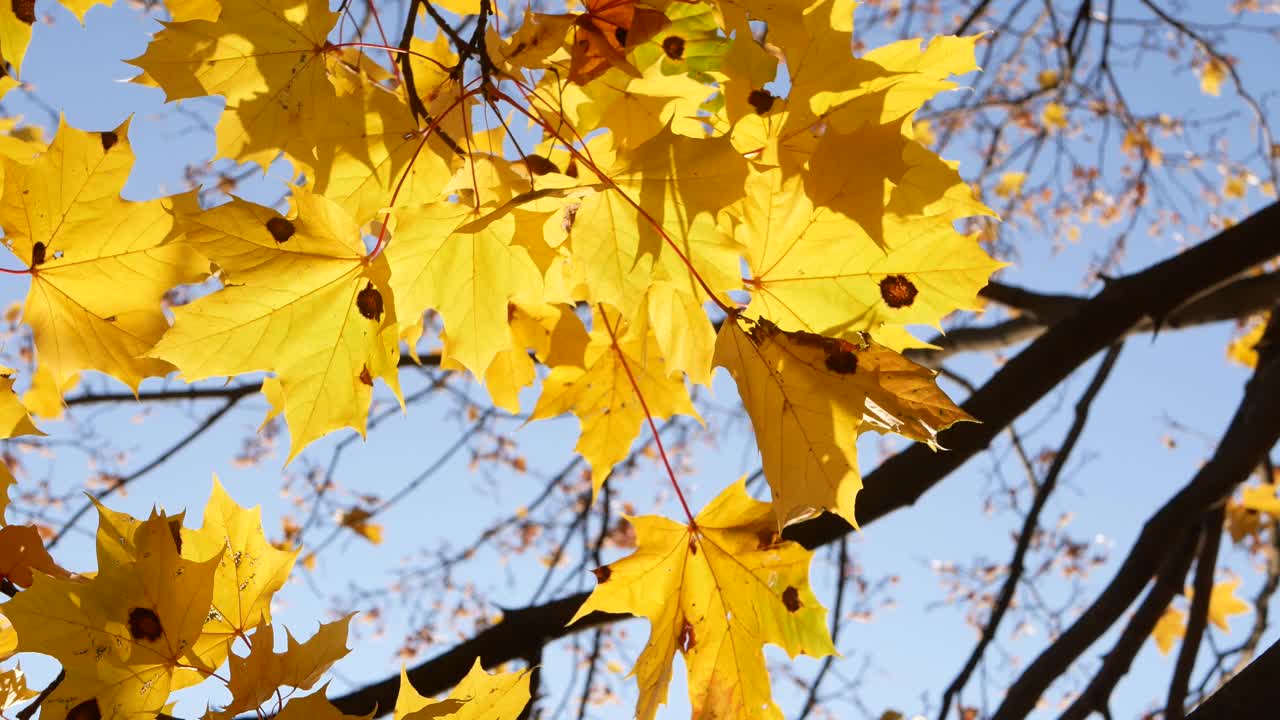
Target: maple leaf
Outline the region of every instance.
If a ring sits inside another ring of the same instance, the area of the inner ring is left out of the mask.
[[[946,220],[918,220],[909,224],[886,224],[886,236],[895,239],[891,246],[882,247],[849,218],[825,208],[813,208],[797,175],[783,180],[782,171],[775,169],[750,178],[735,234],[744,247],[753,276],[746,283],[753,295],[747,311],[765,317],[787,330],[802,330],[849,338],[860,330],[875,330],[885,324],[937,324],[945,315],[959,308],[976,309],[976,294],[986,283],[991,273],[1003,265],[985,254],[974,236],[959,235]]]
[[[227,107],[217,127],[217,154],[266,166],[287,145],[297,146],[299,138],[312,138],[328,116],[337,110],[337,95],[328,76],[329,66],[339,56],[330,50],[327,36],[338,19],[326,0],[223,0],[221,19],[164,23],[164,29],[151,41],[143,55],[128,61],[144,71],[133,81],[162,88],[168,101],[211,95],[225,96]]]
[[[13,369],[0,366],[0,438],[9,438],[30,435],[45,435],[34,424],[26,407],[13,391],[15,381]]]
[[[1151,636],[1162,655],[1168,655],[1176,641],[1184,637],[1186,632],[1185,613],[1172,606],[1168,606],[1153,628]]]
[[[508,322],[512,346],[496,355],[483,376],[484,384],[496,406],[515,414],[521,411],[519,391],[532,384],[536,378],[535,358],[547,365],[572,365],[580,368],[589,337],[580,320],[568,306],[548,304],[527,304],[512,300],[508,310]],[[449,351],[450,341],[446,334],[444,341],[446,349],[440,365],[441,369],[464,369],[462,365],[453,359]]]
[[[440,67],[453,67],[458,61],[445,37],[429,42],[413,38],[415,85],[424,95],[423,102],[439,124],[435,131],[425,136],[402,93],[394,92],[344,64],[330,75],[336,80],[337,103],[311,137],[293,138],[285,149],[315,176],[315,192],[336,201],[361,226],[385,208],[423,204],[437,200],[449,178],[452,153],[440,136],[441,129],[456,137],[466,133],[457,118],[467,112],[467,103],[451,109],[453,101],[446,89],[460,90],[457,81]],[[439,65],[422,60],[419,56],[433,58]],[[367,59],[361,68],[370,66]]]
[[[612,306],[629,318],[640,313],[653,280],[665,280],[690,299],[675,306],[688,313],[685,323],[692,327],[709,290],[719,295],[742,287],[740,268],[741,249],[718,224],[716,215],[740,197],[747,170],[745,161],[726,138],[694,140],[665,131],[634,150],[619,154],[607,176],[615,188],[584,197],[576,212],[568,243],[573,263],[582,267],[589,300]],[[672,334],[681,324],[655,325],[662,348],[672,351],[672,362],[681,363],[686,359],[674,351],[681,339]],[[670,369],[686,371],[693,377],[704,377],[706,367],[673,365]]]
[[[311,441],[344,426],[364,434],[374,378],[382,378],[399,397],[397,366],[399,356],[395,301],[389,285],[390,270],[384,257],[367,258],[358,228],[336,204],[301,187],[293,188],[294,214],[286,218],[272,210],[239,199],[204,212],[180,211],[178,248],[194,248],[219,266],[224,288],[174,310],[176,322],[149,353],[177,366],[186,381],[257,371],[274,371],[279,378],[285,417],[291,431],[290,461]]]
[[[917,224],[922,221],[949,221],[972,216],[995,216],[994,212],[975,198],[971,189],[960,177],[955,164],[947,162],[901,133],[901,122],[881,125],[868,125],[849,133],[828,133],[817,141],[808,171],[804,176],[804,187],[814,206],[828,208],[854,221],[871,240],[887,249],[913,238]],[[844,159],[856,155],[861,159],[853,167]]]
[[[326,697],[328,682],[321,689],[309,695],[293,697],[275,717],[279,720],[371,720],[374,711],[362,716],[347,715],[338,710]]]
[[[0,221],[8,248],[31,267],[31,284],[23,316],[33,329],[38,361],[59,387],[81,370],[93,369],[109,374],[135,390],[143,378],[168,374],[174,366],[158,359],[141,357],[169,327],[160,300],[175,285],[199,281],[208,271],[207,262],[189,249],[164,244],[173,223],[160,201],[130,202],[119,197],[135,160],[127,139],[127,124],[111,132],[91,133],[69,127],[63,120],[49,150],[30,165],[4,161],[5,191],[0,201]]]
[[[1240,504],[1246,509],[1268,514],[1275,518],[1280,518],[1280,487],[1269,483],[1265,483],[1260,485],[1245,487],[1242,492],[1242,500]]]
[[[448,718],[452,720],[516,720],[531,698],[530,688],[531,670],[492,674],[484,671],[478,657],[467,674],[444,700],[434,701],[419,694],[412,686],[403,668],[393,716],[394,720],[430,720],[434,718]]]
[[[260,625],[250,638],[250,653],[244,657],[231,655],[228,689],[232,695],[232,702],[219,711],[207,713],[210,720],[231,718],[240,713],[254,710],[270,699],[282,685],[308,691],[334,663],[350,652],[346,645],[352,613],[336,621],[322,624],[316,634],[306,642],[300,644],[286,630],[287,648],[284,653],[274,653],[274,630],[270,624]]]
[[[191,652],[210,607],[218,558],[199,563],[180,557],[168,517],[155,516],[136,525],[132,538],[134,552],[126,552],[123,545],[104,542],[106,523],[99,527],[98,575],[86,581],[37,574],[31,587],[0,607],[18,632],[18,650],[53,655],[64,665],[65,678],[41,705],[42,717],[61,720],[69,715],[98,717],[137,716],[159,712],[175,687],[191,683],[194,668],[206,673],[213,671]]]
[[[654,419],[664,419],[678,413],[698,418],[682,380],[671,378],[656,340],[645,322],[628,323],[614,312],[603,314],[597,310],[593,317],[590,341],[585,350],[582,365],[556,365],[545,379],[542,392],[529,419],[536,420],[571,412],[580,420],[581,434],[575,448],[591,466],[593,493],[598,492],[615,465],[626,457],[648,413]],[[632,384],[633,379],[643,399],[643,404]]]
[[[31,689],[27,686],[24,674],[19,665],[12,668],[0,671],[0,711],[38,696],[40,691]]]
[[[20,587],[31,587],[33,580],[33,570],[55,577],[68,578],[71,574],[56,564],[45,548],[43,540],[35,527],[27,525],[10,525],[0,529],[0,576]]]
[[[571,82],[585,84],[598,77],[613,66],[637,77],[640,72],[626,60],[627,53],[651,37],[668,24],[666,16],[658,10],[637,6],[636,0],[583,0],[586,12],[574,18],[575,31],[568,77]]]
[[[286,582],[297,556],[297,551],[278,550],[266,539],[261,524],[261,508],[245,509],[235,503],[215,475],[213,479],[211,495],[205,507],[202,524],[199,530],[181,529],[182,549],[185,556],[201,561],[217,558],[219,562],[214,577],[212,609],[194,650],[210,665],[216,666],[225,659],[233,641],[244,636],[254,628],[271,622],[270,605],[273,596]]]
[[[754,322],[749,332],[744,332],[737,321],[725,321],[718,335],[714,363],[727,368],[735,380],[755,432],[780,527],[812,517],[826,510],[836,513],[856,527],[854,500],[862,485],[857,465],[856,436],[868,430],[889,431],[935,446],[936,433],[956,422],[973,419],[948,399],[935,383],[935,373],[866,337],[858,344],[804,332],[785,332],[763,318]]]
[[[762,645],[775,643],[793,657],[800,654],[818,657],[836,653],[825,624],[825,612],[808,585],[811,552],[778,536],[771,507],[748,496],[744,478],[728,487],[696,516],[696,529],[657,516],[628,517],[637,535],[636,553],[596,570],[597,586],[569,624],[594,611],[631,613],[650,620],[651,635],[632,672],[637,678],[641,694],[635,715],[642,720],[651,720],[666,701],[673,655],[680,650],[687,666],[693,718],[746,717],[783,718],[772,698]]]
[[[10,2],[0,4],[0,53],[13,67],[15,75],[20,75],[23,61],[32,35],[32,28],[37,18],[35,11],[35,2],[32,0],[28,3]]]
[[[450,338],[448,354],[478,377],[483,378],[495,355],[512,347],[508,323],[508,308],[510,301],[538,302],[542,296],[542,275],[525,248],[512,243],[515,230],[514,219],[509,215],[477,219],[476,210],[460,204],[442,202],[398,212],[397,230],[385,253],[392,268],[391,286],[403,315],[415,324],[427,308],[438,309]]]
[[[1235,592],[1241,583],[1239,577],[1228,581],[1217,583],[1212,587],[1208,610],[1208,620],[1224,632],[1230,632],[1228,617],[1249,612],[1251,606],[1236,596]],[[1188,599],[1193,595],[1188,592]]]
[[[1232,340],[1227,346],[1227,357],[1234,362],[1246,367],[1255,367],[1258,359],[1257,347],[1261,341],[1269,320],[1269,313],[1255,318],[1244,333]]]

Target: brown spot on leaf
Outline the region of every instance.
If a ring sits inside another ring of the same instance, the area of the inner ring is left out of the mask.
[[[35,5],[35,0],[12,0],[11,7],[14,14],[19,20],[29,25],[34,24],[36,17],[34,9]]]
[[[33,268],[44,263],[46,259],[46,245],[42,242],[37,241],[33,244],[32,253],[31,265]]]
[[[842,349],[827,355],[825,362],[826,367],[831,371],[840,374],[855,374],[858,364],[857,355],[851,351]]]
[[[686,654],[696,646],[696,639],[694,627],[685,619],[678,640],[678,646],[682,652]]]
[[[679,61],[684,59],[685,41],[682,37],[672,35],[663,40],[662,45],[663,50],[667,57],[673,60]]]
[[[902,275],[890,275],[882,279],[879,286],[882,298],[892,308],[898,308],[907,307],[912,305],[918,293],[918,289],[909,279]]]
[[[129,610],[128,618],[128,626],[132,637],[136,640],[154,641],[163,634],[163,628],[159,618],[155,611],[149,608],[136,607]]]
[[[112,131],[100,132],[100,140],[104,152],[109,151],[119,142],[119,138],[118,134]]]
[[[604,584],[610,580],[612,573],[610,566],[602,566],[594,569],[592,572],[595,576],[598,584]]]
[[[362,316],[371,320],[380,320],[383,314],[383,299],[381,293],[375,288],[370,281],[358,294],[356,300],[356,306]]]
[[[171,518],[168,522],[168,526],[177,551],[180,555],[183,545],[181,532],[182,526],[182,522],[180,518]]]
[[[96,698],[91,698],[76,705],[69,710],[66,715],[66,720],[101,720],[102,714],[99,707]]]
[[[774,530],[761,530],[757,535],[758,543],[757,550],[763,550],[780,543],[782,539],[778,533]]]
[[[621,27],[615,28],[614,36],[619,46],[625,47],[627,42],[628,34],[628,30]]]
[[[782,600],[784,605],[789,612],[794,613],[798,611],[803,605],[799,598],[798,590],[793,586],[788,586],[782,594]]]
[[[564,173],[567,177],[576,178],[579,176],[579,169],[575,158],[571,158]]]
[[[266,227],[277,244],[283,243],[289,240],[295,233],[295,225],[290,221],[281,217],[273,217],[267,221]]]
[[[761,89],[756,89],[751,91],[748,97],[748,102],[753,108],[757,114],[762,115],[769,112],[777,98],[772,93],[767,90]]]
[[[551,173],[558,173],[559,169],[557,165],[549,159],[543,156],[536,154],[531,154],[524,157],[522,161],[532,176],[539,176]]]
[[[373,386],[373,379],[367,365],[362,367],[361,372],[358,377],[360,382],[368,386]]]
[[[696,535],[690,533],[688,544],[689,553],[696,556],[698,553],[698,544]]]

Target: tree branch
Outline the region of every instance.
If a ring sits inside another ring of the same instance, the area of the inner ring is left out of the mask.
[[[1172,548],[1151,589],[1127,624],[1112,648],[1106,655],[1101,668],[1081,694],[1061,716],[1059,720],[1083,720],[1096,710],[1105,715],[1109,714],[1109,699],[1119,681],[1128,671],[1134,659],[1169,605],[1181,589],[1200,540],[1204,537],[1199,528],[1191,528],[1184,531],[1180,542],[1170,543]]]
[[[938,349],[913,349],[903,353],[915,362],[936,369],[950,356],[966,352],[994,351],[1037,338],[1058,322],[1081,308],[1090,299],[1074,296],[1042,294],[998,283],[991,283],[979,293],[983,297],[1019,311],[1021,315],[992,325],[957,328],[929,340]],[[1160,329],[1182,329],[1241,318],[1268,309],[1280,295],[1280,271],[1235,279],[1189,300],[1168,315],[1159,328],[1149,319],[1140,322],[1129,331],[1129,335],[1150,332]]]
[[[862,526],[909,505],[987,445],[1002,430],[1095,353],[1128,334],[1144,317],[1165,317],[1188,300],[1280,253],[1280,204],[1274,204],[1195,247],[1139,273],[1114,281],[1103,291],[1005,365],[964,406],[966,411],[982,420],[983,424],[966,423],[945,431],[941,440],[950,452],[934,452],[919,443],[894,456],[863,478],[865,486],[858,499],[857,515]],[[503,621],[408,671],[410,682],[424,695],[435,695],[456,685],[477,657],[489,668],[527,655],[530,644],[541,644],[630,616],[594,612],[568,628],[566,624],[589,594],[580,593],[543,604],[507,613]],[[346,713],[390,712],[396,698],[398,677],[390,677],[338,697],[333,702]],[[844,521],[830,514],[789,527],[785,535],[811,548],[838,540],[852,528]]]
[[[1076,404],[1074,420],[1043,481],[1039,485],[1032,504],[1026,515],[1009,567],[1009,571],[978,642],[965,664],[943,694],[937,720],[945,720],[954,696],[962,690],[980,661],[988,645],[996,637],[1001,621],[1011,604],[1025,568],[1025,558],[1038,528],[1041,513],[1056,486],[1058,479],[1086,424],[1091,406],[1112,370],[1123,345],[1118,342],[1110,348],[1100,364],[1093,379]]]
[[[1235,720],[1239,718],[1256,717],[1259,708],[1273,708],[1280,704],[1280,684],[1275,679],[1280,676],[1280,641],[1268,648],[1262,655],[1226,684],[1188,716],[1188,720]]]
[[[1280,316],[1274,316],[1264,334],[1257,369],[1246,387],[1245,395],[1213,455],[1188,484],[1149,519],[1112,581],[1076,621],[1026,669],[1010,688],[992,720],[1007,720],[1027,717],[1049,685],[1058,677],[1119,618],[1168,555],[1168,539],[1181,536],[1190,523],[1196,522],[1205,509],[1224,500],[1236,486],[1251,474],[1259,461],[1280,438],[1280,345],[1273,341],[1280,329]]]
[[[1183,720],[1186,714],[1185,703],[1191,676],[1207,624],[1210,599],[1214,583],[1214,576],[1225,517],[1225,506],[1218,506],[1207,515],[1204,525],[1204,542],[1196,567],[1193,597],[1185,635],[1182,642],[1170,685],[1165,712],[1165,720]]]

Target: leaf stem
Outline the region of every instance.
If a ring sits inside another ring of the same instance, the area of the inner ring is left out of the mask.
[[[601,320],[610,336],[613,349],[617,355],[619,363],[623,368],[634,391],[644,413],[660,456],[674,490],[687,518],[690,530],[696,533],[697,525],[695,518],[677,480],[659,433],[658,429],[635,377],[618,342],[617,336],[614,329],[610,324],[603,305],[598,303],[597,307],[600,313]]]

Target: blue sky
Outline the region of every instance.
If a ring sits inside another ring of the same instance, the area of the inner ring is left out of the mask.
[[[1212,440],[1175,432],[1176,448],[1166,447],[1169,416],[1211,439],[1220,433],[1238,401],[1248,373],[1223,358],[1233,328],[1220,325],[1129,341],[1045,517],[1050,522],[1071,511],[1070,533],[1110,549],[1112,564],[1095,572],[1085,585],[1086,598],[1102,586],[1149,514],[1181,486],[1212,449]],[[839,672],[851,677],[871,658],[860,696],[870,710],[920,711],[923,691],[935,700],[967,656],[976,638],[956,606],[938,606],[945,594],[930,567],[933,562],[1005,562],[1019,517],[1009,512],[982,513],[996,469],[1018,480],[1003,439],[994,452],[976,458],[914,506],[876,523],[852,539],[854,557],[869,577],[898,576],[886,595],[894,601],[869,623],[848,622],[841,634]],[[206,161],[213,153],[212,136],[198,127],[214,122],[222,101],[205,99],[165,105],[159,91],[126,83],[136,71],[121,60],[141,54],[157,22],[124,4],[90,10],[85,29],[55,3],[41,1],[36,8],[53,22],[39,24],[22,75],[40,102],[11,92],[0,107],[52,132],[59,108],[74,127],[97,130],[112,128],[133,112],[130,136],[139,159],[125,196],[139,199],[181,191],[181,168]],[[311,574],[301,573],[282,594],[276,619],[304,637],[326,616],[327,600],[354,585],[377,586],[424,547],[465,543],[487,522],[529,502],[542,487],[534,474],[472,472],[464,451],[383,518],[387,539],[378,548],[353,535],[343,535]],[[326,462],[342,433],[323,440],[283,471],[283,448],[261,466],[236,468],[230,458],[261,421],[266,404],[256,399],[242,404],[207,435],[110,505],[141,515],[154,503],[199,515],[215,471],[242,505],[262,504],[269,534],[278,534],[279,518],[288,508],[279,496],[282,471],[294,477]],[[346,488],[388,495],[440,455],[467,424],[455,401],[443,396],[390,419],[344,453],[337,477]],[[1002,273],[1001,280],[1050,292],[1085,293],[1079,281],[1108,229],[1084,227],[1085,242],[1055,249],[1050,230],[1013,222],[1001,232],[1019,248],[1018,264]],[[122,467],[135,468],[185,431],[200,416],[175,406],[148,409],[125,406],[44,425],[52,436],[104,432],[132,451]],[[680,479],[694,506],[701,506],[733,479],[758,467],[749,430],[738,423],[692,453],[692,471]],[[1204,97],[1191,74],[1165,72],[1153,64],[1120,70],[1133,80],[1130,101],[1139,111],[1191,118],[1215,113],[1225,101]],[[331,695],[396,671],[395,649],[404,618],[393,619],[385,636],[356,621],[352,653],[335,670]],[[465,577],[497,605],[512,607],[528,603],[542,573],[531,556],[509,559],[488,551]],[[1088,381],[1097,359],[1017,422],[1033,452],[1058,446],[1070,407]],[[555,469],[570,456],[577,424],[566,418],[522,426],[517,419],[500,420],[534,468]],[[1113,700],[1117,717],[1134,716],[1163,694],[1173,663],[1148,644]],[[1232,48],[1247,83],[1275,95],[1280,82],[1269,69],[1275,46],[1264,36]],[[675,514],[674,504],[653,505],[654,487],[666,487],[659,465],[644,462],[640,473],[617,484],[615,502],[633,499],[639,512]],[[992,650],[990,698],[997,699],[1011,663],[1027,663],[1045,644],[1044,628]],[[66,449],[49,462],[29,459],[35,477],[65,488],[82,484],[92,471],[82,455]],[[1124,271],[1135,271],[1201,237],[1147,237],[1138,233],[1121,265]],[[240,185],[245,197],[273,200],[281,195],[288,169],[279,166]],[[552,691],[562,691],[573,671],[561,645],[546,656],[545,682]],[[86,531],[59,547],[59,558],[74,569],[89,569],[91,541]],[[1245,576],[1242,597],[1252,594],[1258,578],[1241,552],[1227,549],[1220,564]],[[965,357],[949,366],[978,381],[996,369],[990,357]],[[902,442],[870,436],[861,441],[864,469]],[[626,666],[633,660],[648,629],[633,621],[629,641],[614,657]],[[833,596],[828,561],[814,562],[815,587],[828,606]],[[1043,586],[1048,604],[1071,604],[1072,585],[1049,581]],[[2,276],[0,297],[6,304],[24,297],[25,279]],[[737,402],[732,382],[722,373],[712,389],[717,407]],[[780,679],[777,694],[789,717],[804,696]],[[688,716],[679,671],[666,717]],[[54,674],[53,664],[27,660],[33,686],[40,687]],[[621,704],[596,709],[595,718],[629,717],[632,694],[625,694]],[[1264,201],[1255,190],[1244,202],[1223,211],[1241,218]],[[194,718],[208,696],[196,692],[177,714]],[[950,153],[970,173],[976,162],[959,144]],[[1221,644],[1238,642],[1252,617],[1235,618],[1235,633]],[[1242,120],[1229,140],[1243,145],[1248,124]],[[803,658],[794,667],[807,676],[817,663]],[[972,703],[982,685],[975,677],[965,698]],[[587,576],[558,593],[591,587]],[[426,655],[446,650],[454,638],[443,638]],[[414,374],[405,394],[427,382]],[[119,388],[110,381],[90,379],[91,386]],[[856,710],[837,705],[841,717],[856,717]]]

